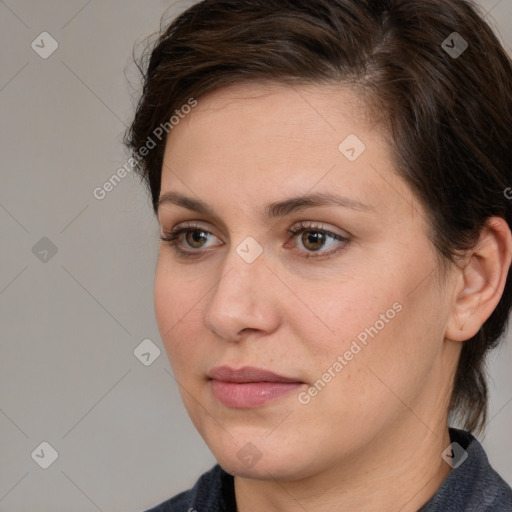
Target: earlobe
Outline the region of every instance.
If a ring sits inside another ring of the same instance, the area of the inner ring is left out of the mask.
[[[458,291],[454,301],[452,312],[444,338],[454,341],[464,341],[473,337],[493,312],[500,300],[503,293],[512,258],[512,234],[506,221],[499,217],[491,217],[482,229],[477,245],[469,251],[459,275],[457,287]]]

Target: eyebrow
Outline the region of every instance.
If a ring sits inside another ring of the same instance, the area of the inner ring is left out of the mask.
[[[360,211],[369,212],[375,212],[374,208],[355,200],[340,195],[329,193],[316,193],[295,197],[268,204],[265,209],[265,215],[267,219],[282,217],[310,208],[325,206],[337,206]],[[181,194],[176,192],[169,192],[164,194],[159,198],[158,205],[158,211],[163,204],[173,204],[201,214],[214,217],[218,217],[212,207],[201,201]]]

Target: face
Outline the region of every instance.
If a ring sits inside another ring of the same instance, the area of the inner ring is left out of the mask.
[[[155,279],[154,300],[159,329],[189,416],[221,465],[232,474],[260,478],[304,478],[336,466],[341,467],[355,457],[360,461],[413,429],[425,431],[445,414],[448,377],[443,352],[443,339],[453,293],[441,289],[434,279],[437,270],[435,252],[426,234],[426,213],[397,173],[380,126],[372,126],[371,117],[356,93],[341,87],[315,86],[295,88],[257,84],[232,86],[201,97],[196,108],[172,130],[165,152],[158,219],[165,239],[160,247]]]

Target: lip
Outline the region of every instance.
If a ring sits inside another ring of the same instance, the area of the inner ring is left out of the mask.
[[[246,366],[239,369],[234,369],[228,366],[220,366],[212,369],[208,375],[210,379],[227,382],[238,383],[273,382],[290,383],[294,383],[301,382],[296,379],[283,376],[267,370],[250,366]]]
[[[274,400],[291,392],[305,383],[294,378],[283,376],[267,370],[248,366],[238,369],[234,369],[227,366],[220,366],[212,369],[208,375],[213,394],[223,405],[233,408],[251,408],[260,407]]]

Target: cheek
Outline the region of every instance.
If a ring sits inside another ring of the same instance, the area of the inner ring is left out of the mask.
[[[154,300],[155,314],[159,331],[170,361],[173,367],[182,361],[189,360],[198,352],[197,347],[201,337],[199,332],[203,323],[203,313],[204,287],[192,282],[184,282],[177,273],[166,270],[164,265],[158,264],[155,276],[154,287]]]
[[[375,325],[378,332],[388,329],[388,325],[394,322],[399,314],[396,309],[401,309],[399,302],[400,294],[396,292],[397,287],[389,286],[377,287],[375,279],[360,279],[348,278],[344,280],[325,281],[318,287],[302,293],[303,304],[297,305],[301,309],[288,312],[294,318],[297,325],[310,341],[310,348],[325,354],[326,349],[332,354],[340,354],[349,349],[352,341],[357,339],[364,344],[371,334],[375,334]]]
[[[200,306],[205,293],[208,289],[208,283],[205,283],[205,276],[199,276],[189,277],[190,271],[186,269],[182,269],[168,257],[167,250],[161,250],[159,254],[155,275],[154,284],[154,303],[156,319],[160,328],[166,332],[171,329],[179,323],[186,321],[189,313],[194,313],[196,306]]]
[[[321,390],[318,394],[317,404],[320,409],[331,411],[332,415],[342,421],[344,414],[356,415],[360,421],[375,422],[375,410],[384,411],[379,421],[386,423],[405,411],[404,404],[415,404],[428,386],[440,350],[442,334],[434,319],[443,315],[433,289],[427,287],[408,295],[408,281],[386,281],[381,281],[378,290],[363,286],[353,287],[341,298],[334,295],[327,297],[324,320],[337,334],[323,337],[322,343],[314,344],[313,330],[308,330],[309,348],[316,361],[311,377]]]
[[[408,277],[376,276],[368,269],[364,278],[347,277],[343,280],[325,282],[317,289],[311,288],[303,294],[303,302],[311,306],[312,312],[301,305],[301,309],[293,313],[291,308],[286,312],[294,320],[295,336],[307,345],[307,360],[310,364],[308,374],[311,383],[319,379],[327,385],[344,402],[358,401],[363,395],[374,396],[367,403],[381,402],[383,387],[371,370],[392,380],[406,378],[407,358],[417,359],[413,345],[421,346],[421,339],[413,339],[411,330],[418,319],[418,310],[422,309],[420,305],[411,309],[411,297],[407,298]],[[360,271],[351,275],[361,275]]]

